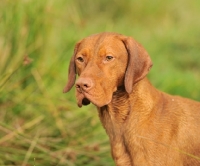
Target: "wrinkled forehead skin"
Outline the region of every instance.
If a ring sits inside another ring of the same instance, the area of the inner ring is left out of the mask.
[[[93,45],[93,46],[97,44],[99,44],[106,41],[106,40],[109,41],[109,40],[114,38],[115,40],[115,37],[119,37],[120,35],[116,33],[101,33],[97,34],[94,34],[83,39],[82,42],[85,43],[83,42],[87,41],[87,46],[88,48],[89,44]]]
[[[101,49],[105,50],[105,48],[107,52],[111,51],[115,51],[119,49],[125,49],[125,47],[121,40],[120,39],[120,35],[116,33],[101,33],[99,34],[92,35],[90,36],[85,38],[80,42],[78,43],[80,44],[78,48],[77,52],[84,49],[88,49],[86,50],[91,52],[88,52],[93,55],[98,55],[98,51],[103,50]]]

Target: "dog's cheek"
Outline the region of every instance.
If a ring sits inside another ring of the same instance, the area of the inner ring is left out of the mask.
[[[118,69],[116,73],[115,72],[116,78],[117,81],[116,82],[117,87],[123,86],[124,84],[125,73],[126,71],[125,72],[126,68],[123,66],[118,66],[117,69]]]

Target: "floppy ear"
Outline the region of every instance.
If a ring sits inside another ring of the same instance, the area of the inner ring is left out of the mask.
[[[127,37],[122,40],[127,50],[128,54],[128,62],[126,71],[125,76],[124,85],[125,83],[125,88],[128,93],[131,93],[133,89],[133,85],[145,77],[148,73],[153,64],[148,54],[144,48],[132,38],[131,37]]]
[[[67,93],[73,86],[75,82],[76,78],[76,71],[75,60],[75,56],[77,52],[78,48],[78,47],[80,44],[81,43],[77,43],[74,50],[74,53],[70,61],[68,72],[68,81],[63,91],[63,93]]]

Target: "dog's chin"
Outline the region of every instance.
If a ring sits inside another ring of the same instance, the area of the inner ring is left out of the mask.
[[[98,107],[102,107],[110,103],[112,101],[110,100],[103,102],[97,101],[99,100],[96,101],[91,98],[84,96],[86,95],[80,94],[81,95],[77,96],[77,103],[79,107],[85,106],[90,104],[91,103]]]
[[[77,99],[77,103],[78,107],[82,107],[82,105],[86,105],[90,104],[90,102],[82,93],[80,94],[77,96],[76,95]]]

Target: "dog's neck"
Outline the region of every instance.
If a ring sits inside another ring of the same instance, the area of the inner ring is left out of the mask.
[[[103,107],[99,108],[100,117],[100,119],[102,114],[102,118],[107,114],[111,117],[114,123],[123,123],[126,119],[130,111],[129,105],[129,94],[126,93],[124,89],[125,88],[120,88],[115,92],[113,93],[112,102],[107,105]]]
[[[113,132],[114,128],[117,130],[122,127],[123,127],[124,122],[129,120],[130,117],[135,117],[130,119],[135,119],[135,123],[141,122],[143,120],[148,119],[151,114],[154,106],[156,102],[156,100],[160,100],[159,99],[154,97],[161,96],[157,93],[161,93],[155,89],[149,82],[147,78],[144,78],[144,79],[135,84],[133,88],[133,92],[129,95],[122,86],[120,89],[119,87],[117,91],[113,93],[113,97],[111,103],[103,107],[99,108],[98,107],[99,115],[100,119],[104,127],[109,135]],[[148,101],[146,100],[144,99],[148,99]]]

